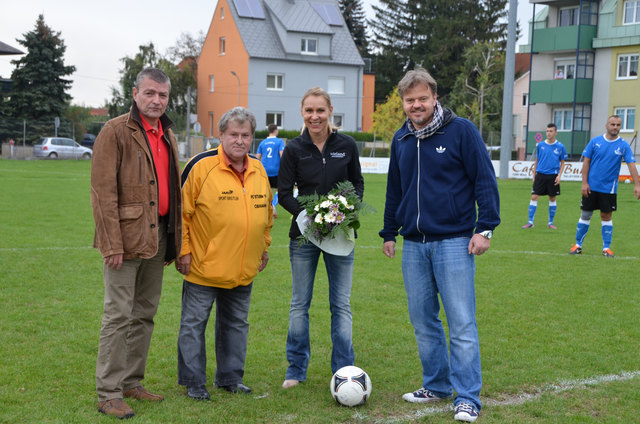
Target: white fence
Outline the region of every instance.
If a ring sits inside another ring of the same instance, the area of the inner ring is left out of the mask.
[[[509,169],[508,178],[517,179],[532,179],[532,173],[533,161],[509,161]],[[360,164],[363,173],[380,173],[384,174],[388,172],[389,158],[366,158],[360,157]],[[562,181],[581,181],[582,162],[566,162],[562,177]],[[626,164],[621,164],[620,175],[622,178],[630,175]],[[495,159],[492,163],[497,177],[500,177],[500,162]]]

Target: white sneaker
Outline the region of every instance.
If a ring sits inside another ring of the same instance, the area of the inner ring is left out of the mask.
[[[288,389],[298,385],[300,383],[298,380],[292,379],[285,379],[282,385],[283,390],[284,389]]]
[[[431,391],[425,388],[421,388],[416,391],[411,393],[407,393],[402,396],[405,401],[413,403],[424,403],[435,402],[447,399],[449,397],[440,397],[435,394]]]
[[[478,417],[479,413],[478,412],[473,405],[466,403],[459,403],[455,408],[455,414],[454,419],[457,421],[471,422],[475,422]]]

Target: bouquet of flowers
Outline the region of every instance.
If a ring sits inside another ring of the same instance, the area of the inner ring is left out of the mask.
[[[354,231],[360,227],[359,216],[363,204],[357,195],[353,184],[349,181],[337,183],[337,186],[326,195],[315,194],[306,196],[300,196],[296,199],[305,209],[298,215],[297,222],[302,234],[300,238],[301,243],[309,241],[328,253],[340,255],[349,255],[355,244]]]

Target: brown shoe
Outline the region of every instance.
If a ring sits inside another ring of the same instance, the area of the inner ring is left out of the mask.
[[[157,394],[153,394],[148,391],[142,386],[138,386],[124,392],[124,397],[133,399],[140,400],[154,401],[159,402],[164,400],[164,396]]]
[[[133,409],[129,407],[129,405],[120,398],[115,399],[111,399],[106,401],[98,402],[98,411],[107,415],[115,416],[120,419],[132,418],[135,414]]]

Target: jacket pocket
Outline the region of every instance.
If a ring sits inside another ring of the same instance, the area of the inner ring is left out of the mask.
[[[125,253],[141,253],[144,247],[145,241],[145,233],[143,212],[144,212],[142,204],[133,204],[131,205],[123,205],[118,208],[120,223],[120,228],[123,245],[123,249]]]
[[[210,241],[198,266],[201,276],[211,281],[220,282],[231,281],[231,276],[228,267],[229,267],[228,254],[226,257],[216,245],[214,241]],[[224,260],[225,256],[227,261]]]

